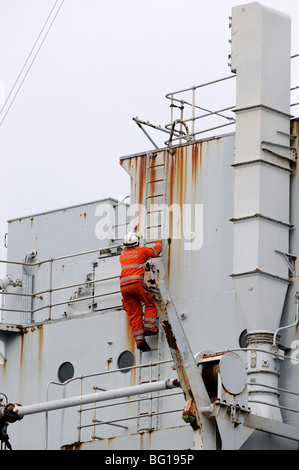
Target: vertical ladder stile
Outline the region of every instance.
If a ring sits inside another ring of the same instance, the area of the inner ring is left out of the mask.
[[[148,189],[148,185],[149,167],[149,162],[151,153],[147,152],[146,157],[146,171],[145,190],[145,197],[144,202],[145,206],[144,217],[144,239],[147,240],[147,211]]]
[[[163,226],[165,224],[167,195],[167,182],[168,152],[159,155],[162,160],[157,160],[157,154],[149,152],[146,155],[146,171],[145,196],[144,242],[145,246],[153,246],[157,239],[162,238],[163,250],[159,257],[163,264],[164,268],[167,268],[167,259],[168,243],[163,238],[164,233]],[[161,337],[164,333],[159,325],[159,335],[147,337],[148,344],[151,346],[152,351],[144,353],[139,352],[139,363],[143,366],[139,370],[139,384],[160,380],[161,342]],[[141,399],[138,404],[138,412],[137,431],[141,432],[158,429],[158,422],[159,400],[158,395],[147,394],[140,396]]]

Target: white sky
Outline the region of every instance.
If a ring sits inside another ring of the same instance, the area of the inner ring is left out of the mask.
[[[130,194],[129,177],[119,165],[119,157],[151,149],[152,145],[132,120],[136,115],[143,120],[164,126],[170,119],[169,102],[164,98],[166,93],[230,75],[228,64],[230,30],[228,25],[232,7],[246,2],[230,0],[70,0],[65,0],[57,17],[26,78],[0,128],[1,193],[0,226],[0,259],[6,259],[6,251],[2,244],[7,230],[7,220],[105,198]],[[56,0],[0,0],[0,100],[3,104],[26,60]],[[292,19],[292,54],[299,53],[299,13],[298,0],[263,0],[262,3],[290,15]],[[160,146],[164,144],[166,134],[157,132],[151,134]],[[0,115],[0,122],[4,116],[4,110]]]

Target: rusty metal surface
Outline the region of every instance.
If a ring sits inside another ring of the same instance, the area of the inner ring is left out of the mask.
[[[172,238],[178,227],[175,213],[171,213],[170,236],[172,242],[163,244],[168,256],[167,271],[168,287],[193,353],[204,350],[216,351],[239,346],[238,339],[245,326],[240,307],[232,286],[232,256],[233,224],[229,221],[233,215],[233,177],[234,135],[230,134],[222,137],[174,148],[175,154],[169,159],[167,178],[169,202],[180,205],[186,203],[203,204],[203,246],[198,250],[185,250],[185,243],[191,240]],[[19,390],[18,396],[10,396],[10,400],[19,401],[23,404],[43,401],[46,382],[56,379],[57,370],[63,360],[69,360],[74,364],[76,374],[97,370],[112,370],[116,367],[118,355],[125,349],[136,353],[127,318],[120,312],[110,310],[109,314],[78,318],[53,324],[29,328],[21,334],[1,331],[1,339],[5,339],[8,362],[1,368],[1,382],[4,391]],[[146,154],[123,157],[121,163],[132,178],[132,202],[143,204],[146,193]],[[163,183],[162,179],[166,158],[166,149],[152,153],[150,160],[148,196],[155,196],[156,203],[163,203]],[[165,414],[159,418],[160,431],[152,431],[151,436],[161,436],[160,430],[169,428],[173,434],[177,428],[178,435],[188,435],[188,442],[193,441],[187,425],[182,432],[182,412],[175,415]],[[130,373],[117,377],[113,374],[97,385],[108,389],[138,384],[138,372],[133,368]],[[282,363],[282,385],[296,391],[298,382],[298,366]],[[159,349],[151,352],[145,361],[154,361],[158,358],[169,359],[170,355],[162,324],[158,341]],[[100,432],[102,445],[107,446],[109,441],[114,448],[124,442],[119,431],[106,429]],[[26,439],[26,424],[23,419],[15,428],[11,425],[10,433],[12,441],[16,440],[20,446],[28,446]],[[76,419],[67,417],[68,427],[63,443],[76,441]],[[285,324],[292,323],[292,289],[287,299],[283,320]],[[142,446],[140,435],[134,435],[137,422],[129,421],[130,442]],[[299,182],[295,172],[291,188],[293,201],[299,200]],[[292,240],[292,252],[299,253],[295,228]],[[160,373],[163,378],[172,371],[169,365],[162,365]],[[297,210],[295,202],[292,207],[291,220],[297,226]],[[285,331],[285,344],[291,344],[294,331]],[[103,411],[100,418],[107,421],[111,415],[109,411]],[[156,225],[158,215],[151,214],[151,225]],[[136,409],[132,403],[128,414],[136,415]],[[75,395],[79,392],[76,387],[71,387],[69,393]],[[60,398],[61,394],[53,391],[50,398]],[[136,211],[137,219],[141,225],[144,219]],[[298,134],[299,126],[297,121],[294,125],[294,132]],[[120,416],[116,406],[112,418]],[[299,290],[296,275],[293,288]],[[180,399],[178,408],[184,406],[184,400]],[[58,436],[50,444],[57,446]],[[84,433],[83,440],[89,441],[90,437]],[[176,400],[171,397],[168,401],[176,405]],[[150,339],[156,348],[155,339]],[[135,363],[140,360],[136,354]],[[285,403],[290,404],[289,397]],[[65,340],[70,338],[66,346]]]
[[[232,252],[233,228],[230,221],[233,211],[233,169],[229,166],[233,163],[234,143],[234,136],[230,134],[222,137],[174,148],[175,154],[168,157],[167,186],[167,205],[175,209],[169,212],[169,241],[164,239],[164,248],[167,252],[167,275],[168,288],[179,314],[186,312],[187,316],[184,325],[193,350],[225,347],[225,343],[220,336],[215,340],[206,336],[205,329],[218,324],[218,329],[226,331],[228,326],[221,311],[225,304],[225,311],[231,310],[228,319],[232,315],[234,329],[241,331],[243,324],[241,316],[237,315],[238,305],[236,304],[230,275],[232,271]],[[203,245],[196,249],[186,249],[190,244],[189,233],[183,234],[184,227],[183,212],[176,213],[176,209],[181,210],[186,205],[190,205],[192,217],[192,230],[194,230],[195,205],[203,205]],[[145,195],[145,190],[135,191],[136,185],[146,185],[144,167],[145,163],[136,164],[138,160],[146,161],[146,155],[134,156],[121,159],[122,167],[132,176],[132,203],[146,204],[141,195]],[[163,183],[159,182],[148,186],[149,195],[160,204],[162,203]],[[165,165],[166,149],[155,153],[155,165]],[[155,167],[151,169],[151,181],[159,180],[161,176]],[[205,315],[208,308],[209,318]],[[202,329],[201,322],[206,326]],[[142,228],[142,219],[139,224]],[[194,330],[196,324],[196,335]]]
[[[178,375],[181,387],[184,393],[186,404],[183,411],[182,418],[186,423],[189,423],[196,434],[198,442],[197,449],[201,449],[208,450],[215,449],[215,427],[211,421],[204,415],[202,415],[200,411],[202,407],[209,406],[210,400],[206,388],[199,372],[191,349],[180,322],[166,286],[166,280],[160,282],[158,288],[159,292],[159,296],[156,295],[156,301],[159,314],[160,322],[163,326],[168,344],[176,371]]]

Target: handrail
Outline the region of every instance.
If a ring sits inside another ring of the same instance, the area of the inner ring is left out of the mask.
[[[180,112],[180,119],[184,121],[185,123],[192,122],[192,130],[190,133],[190,138],[194,139],[196,135],[207,133],[231,125],[235,124],[235,118],[221,113],[225,111],[234,111],[235,106],[228,107],[213,111],[209,110],[202,106],[195,104],[195,95],[196,91],[205,87],[211,87],[234,78],[238,75],[234,74],[225,77],[203,83],[203,84],[192,86],[165,94],[165,99],[171,100],[170,109],[171,107],[170,123],[165,125],[165,129],[170,130],[173,122],[175,120],[173,114],[173,108],[179,108]],[[222,125],[216,125],[196,132],[194,126],[197,120],[211,116],[216,116],[230,121],[229,123]],[[191,117],[183,116],[184,106],[191,106],[192,113]],[[186,137],[185,136],[181,129],[180,135],[176,137],[173,141]],[[182,95],[187,93],[191,94],[192,99],[186,100]],[[206,113],[199,116],[195,116],[195,110],[203,111]],[[299,54],[291,55],[291,59],[299,58]],[[290,103],[291,107],[297,106],[299,103]],[[291,92],[299,87],[291,87],[290,90]]]
[[[83,395],[83,380],[97,377],[110,375],[112,374],[121,372],[128,369],[128,366],[124,367],[125,368],[120,368],[104,371],[81,375],[71,378],[66,381],[62,383],[61,382],[51,381],[47,384],[46,391],[46,402],[49,401],[49,389],[51,385],[59,386],[65,388],[69,384],[76,381],[80,381],[79,382],[80,395]],[[100,422],[94,422],[89,425],[81,425],[81,416],[82,412],[87,411],[91,411],[101,407],[103,408],[112,405],[105,405],[99,406],[95,404],[94,406],[86,408],[82,408],[79,404],[78,411],[78,435],[77,439],[79,443],[81,440],[81,429],[87,427],[92,427],[96,425],[103,424],[111,424],[120,421],[133,418],[125,418],[112,421],[108,423]],[[170,359],[165,360],[157,361],[146,364],[140,364],[130,367],[130,370],[133,370],[145,368],[152,367],[163,364],[171,363],[174,362]],[[45,450],[48,446],[48,413],[46,410],[45,415]],[[142,396],[134,400],[130,400],[130,403],[137,401],[143,400]],[[159,395],[162,399],[165,395]],[[129,403],[125,401],[121,404]],[[137,419],[141,416],[136,416]],[[173,395],[172,393],[166,395]],[[174,393],[178,395],[178,392]],[[148,400],[150,398],[145,398]],[[116,403],[117,405],[121,403]]]
[[[279,359],[289,359],[293,361],[299,362],[299,357],[297,360],[296,358],[280,354],[274,351],[271,351],[259,348],[228,348],[230,349],[220,350],[222,351],[217,351],[214,353],[215,355],[223,353],[241,351],[245,352],[250,351],[257,352],[261,352],[276,356]]]
[[[190,133],[190,139],[194,139],[196,135],[204,133],[224,127],[225,126],[215,126],[211,128],[200,131],[195,132],[195,122],[200,119],[212,116],[217,116],[223,119],[226,119],[230,121],[227,125],[231,125],[235,123],[235,118],[221,114],[225,111],[232,111],[234,108],[234,106],[227,106],[221,109],[214,111],[201,106],[195,104],[195,94],[196,90],[212,85],[214,85],[231,79],[236,77],[236,75],[232,75],[225,77],[211,81],[195,86],[168,93],[164,96],[171,101],[170,107],[171,109],[170,124],[166,124],[165,128],[170,129],[174,121],[173,112],[173,107],[178,107],[181,111],[180,116],[180,120],[185,122],[192,122],[192,129]],[[187,92],[192,92],[192,103],[184,99],[180,99],[177,95]],[[192,109],[192,116],[187,118],[183,115],[184,105],[190,106]],[[200,116],[195,116],[195,109],[206,112]],[[180,130],[180,136],[176,137],[173,141],[178,140],[185,136]],[[181,104],[177,106],[173,103],[178,103]]]
[[[178,94],[181,93],[188,91],[196,90],[196,89],[211,85],[217,83],[234,78],[236,78],[236,75],[232,75],[225,77],[208,82],[195,86],[194,86],[180,90],[173,92],[168,93],[164,96],[168,99],[172,99],[172,95]],[[181,100],[176,100],[179,101]]]
[[[16,261],[2,260],[0,260],[0,263],[11,264],[15,264],[23,266],[33,267],[35,266],[39,266],[42,264],[53,262],[73,257],[81,256],[98,252],[112,249],[116,248],[120,248],[124,245],[120,244],[122,245],[110,245],[106,247],[85,251],[70,254],[43,260],[33,263],[28,263]]]
[[[50,288],[28,294],[29,293],[11,292],[1,291],[2,296],[30,297],[42,301],[43,299],[42,294],[49,294],[49,300],[47,305],[43,305],[37,308],[28,309],[26,310],[22,308],[5,308],[4,303],[0,309],[0,312],[4,312],[25,313],[33,315],[42,310],[48,309],[49,312],[47,320],[51,320],[52,313],[52,308],[73,303],[85,301],[96,298],[119,293],[120,290],[109,293],[86,296],[67,300],[59,302],[52,302],[52,294],[59,291],[65,291],[70,288],[84,286],[94,285],[97,283],[110,280],[117,279],[118,276],[109,277],[101,279],[88,280],[81,282],[52,288],[53,276],[53,263],[61,260],[68,259],[91,254],[104,252],[108,250],[116,250],[122,247],[123,245],[116,244],[91,250],[88,250],[79,252],[38,261],[31,263],[19,261],[0,260],[0,263],[10,264],[25,267],[39,267],[47,263],[50,263],[49,276],[49,287]]]
[[[119,426],[125,429],[128,427],[117,423],[140,418],[141,416],[137,414],[133,416],[129,416],[103,421],[96,419],[95,410],[110,407],[112,403],[100,405],[88,406],[84,408],[80,407],[78,410],[78,441],[81,442],[81,430],[85,428],[92,428],[93,432],[92,439],[96,439],[98,438],[95,434],[95,426],[102,425],[108,425]],[[63,383],[57,382],[49,382],[47,386],[47,402],[50,384],[51,385],[65,386],[71,382],[78,380],[80,380],[80,394],[82,394],[83,380],[94,377],[107,376],[111,374],[120,372],[128,367],[116,369],[78,376],[71,379]],[[139,397],[129,401],[124,400],[115,402],[113,406],[119,406],[147,400],[167,398],[169,396],[180,395],[183,393],[182,392],[169,392],[148,397]],[[222,353],[237,351],[249,351],[247,350],[262,351],[283,358],[291,358],[262,349],[248,348],[233,348],[215,352],[215,356]],[[139,369],[156,366],[162,364],[173,363],[172,359],[171,359],[144,364],[141,364],[130,367],[130,370]],[[257,385],[279,391],[279,392],[292,394],[296,396],[299,396],[297,392],[278,387],[274,387],[266,384],[258,383],[248,383],[248,387]],[[153,418],[152,417],[168,413],[173,413],[183,411],[180,409],[172,409],[166,411],[162,410],[156,411],[151,410],[141,417]],[[275,405],[249,398],[249,402],[258,403],[277,407],[285,411],[299,413],[298,410],[281,405]],[[81,414],[84,412],[91,412],[94,411],[93,417],[90,424],[81,424]],[[46,412],[46,437],[48,434],[48,417]],[[97,390],[98,386],[93,388]]]
[[[88,296],[83,297],[76,299],[69,299],[66,301],[54,303],[50,303],[44,306],[34,309],[25,310],[21,309],[14,309],[0,308],[0,311],[14,312],[25,313],[31,313],[33,314],[44,309],[50,308],[67,304],[69,304],[100,297],[116,294],[120,292],[120,290],[116,291],[103,294],[99,294]],[[93,284],[98,282],[102,282],[107,280],[119,278],[116,275],[115,277],[100,279],[92,281],[88,281],[89,284]],[[54,289],[50,289],[41,292],[48,293],[69,288],[71,286],[64,286]],[[37,294],[10,293],[8,294],[22,296],[24,295],[33,297],[33,298],[37,296]],[[81,286],[88,283],[82,283],[76,285]],[[5,295],[9,293],[3,293]]]
[[[249,399],[249,403],[256,403],[264,405],[268,405],[269,406],[278,408],[286,411],[290,411],[295,413],[299,413],[299,410],[297,410],[283,406],[284,405],[279,405],[262,401],[259,400]]]

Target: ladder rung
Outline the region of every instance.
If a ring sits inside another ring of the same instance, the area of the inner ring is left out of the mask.
[[[147,196],[147,199],[151,198],[160,197],[164,196],[164,194],[156,194],[158,195]]]
[[[294,136],[290,134],[285,133],[280,131],[276,131],[278,135],[279,134],[282,135],[292,140],[296,140],[297,138],[297,136]]]
[[[147,211],[146,214],[150,214],[162,212],[162,209],[158,209],[160,210],[151,211]]]
[[[153,183],[164,181],[164,177],[163,179],[159,179],[150,181],[148,181],[148,184]]]
[[[161,167],[165,167],[165,164],[157,164],[159,165],[154,165],[148,166],[148,169],[153,168]]]

